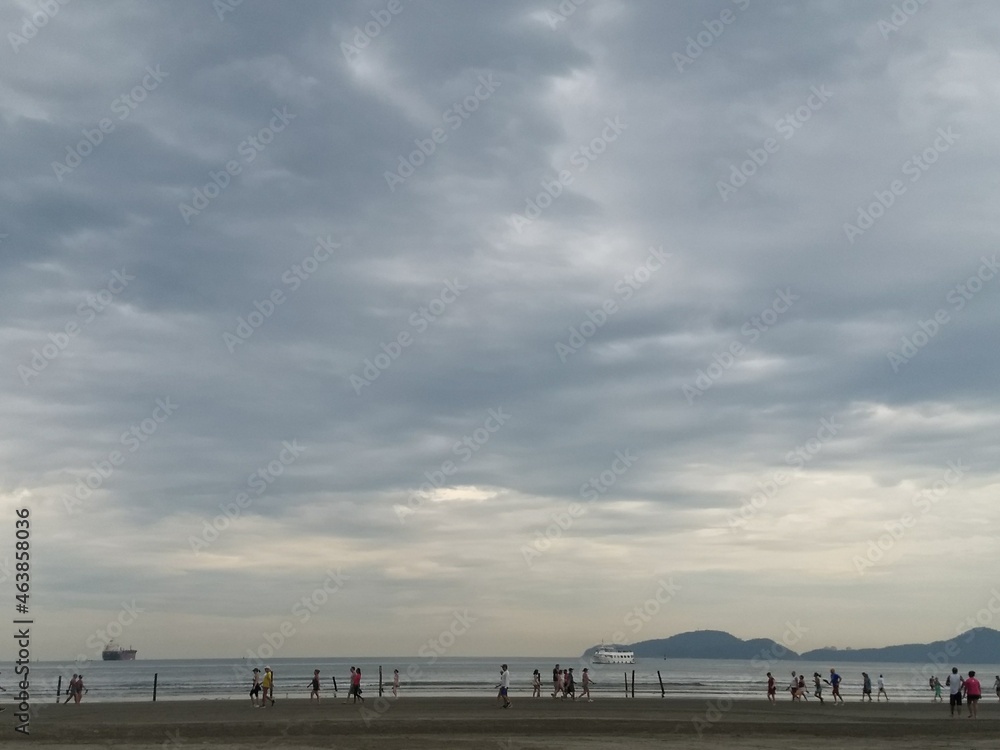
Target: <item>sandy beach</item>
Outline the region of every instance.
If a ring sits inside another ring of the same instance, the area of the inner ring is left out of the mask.
[[[863,704],[855,701],[842,706],[782,702],[773,707],[763,700],[708,705],[705,700],[599,699],[592,703],[514,696],[512,708],[503,711],[489,698],[401,698],[397,701],[369,698],[363,709],[326,695],[319,704],[302,699],[279,700],[273,708],[253,709],[242,701],[112,703],[44,706],[31,721],[31,741],[36,749],[72,746],[78,750],[93,748],[280,748],[500,748],[507,750],[561,747],[604,748],[702,747],[707,748],[843,748],[863,742],[865,748],[960,748],[964,750],[996,747],[1000,725],[1000,705],[995,701],[982,703],[978,721],[967,719],[964,705],[961,718],[950,718],[947,704]],[[9,707],[4,713],[7,732],[0,745],[6,747],[26,740],[14,730]]]

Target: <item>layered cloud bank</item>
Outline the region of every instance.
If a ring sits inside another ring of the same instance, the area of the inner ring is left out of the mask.
[[[934,641],[983,611],[997,564],[997,281],[998,11],[992,4],[734,2],[346,2],[21,3],[0,9],[5,44],[0,89],[0,296],[4,433],[0,485],[5,509],[32,508],[37,658],[94,657],[86,641],[134,603],[141,612],[119,636],[147,657],[242,655],[291,622],[282,654],[415,652],[464,612],[471,621],[448,654],[573,653],[620,632],[629,643],[705,627],[747,636],[777,632],[792,618],[807,628],[799,648]],[[653,615],[629,618],[663,587],[672,593]]]

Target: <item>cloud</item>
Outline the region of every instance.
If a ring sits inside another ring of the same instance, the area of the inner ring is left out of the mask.
[[[143,656],[212,656],[223,646],[245,652],[338,568],[349,579],[284,648],[289,656],[323,652],[332,629],[359,653],[389,652],[412,630],[414,651],[464,609],[478,619],[458,646],[465,653],[578,651],[610,634],[671,575],[681,588],[641,632],[645,639],[699,626],[770,638],[799,610],[821,607],[864,615],[810,622],[806,646],[866,644],[873,617],[889,640],[942,638],[952,624],[926,610],[977,611],[986,579],[958,589],[931,570],[944,551],[967,543],[973,569],[990,570],[996,431],[995,263],[996,49],[968,28],[994,29],[1000,16],[983,2],[959,10],[926,5],[886,32],[890,8],[721,1],[708,5],[581,3],[571,15],[532,1],[473,8],[461,2],[381,4],[236,5],[220,19],[211,3],[62,5],[26,44],[6,47],[0,101],[0,348],[4,361],[0,490],[5,508],[32,508],[37,601],[53,618],[46,651],[67,659],[128,600],[146,609],[128,632]],[[969,469],[864,575],[853,564],[952,462]],[[0,29],[18,34],[32,8],[13,4],[0,11]],[[569,616],[557,636],[537,627],[553,607]],[[637,457],[625,472],[613,469],[619,452]],[[754,510],[736,530],[728,521],[745,506]],[[824,419],[842,425],[835,435],[818,435]],[[527,565],[523,547],[543,553]]]

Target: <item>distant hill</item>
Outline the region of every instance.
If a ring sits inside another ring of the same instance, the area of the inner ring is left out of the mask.
[[[637,657],[729,659],[777,658],[796,658],[797,654],[781,646],[770,639],[759,639],[743,640],[723,631],[703,630],[683,633],[662,639],[649,640],[618,647],[634,651]],[[595,646],[583,652],[585,657],[589,657],[601,646]]]
[[[847,649],[828,648],[812,650],[801,655],[802,659],[825,661],[911,662],[915,663],[932,662],[942,665],[951,665],[954,661],[956,666],[974,664],[995,664],[1000,662],[1000,631],[989,628],[974,628],[948,641],[941,640],[925,644],[906,644],[879,648]]]
[[[942,667],[955,662],[955,666],[1000,663],[1000,631],[990,628],[975,628],[952,639],[923,644],[908,644],[875,648],[852,649],[822,648],[799,654],[769,639],[764,638],[744,640],[722,631],[705,630],[682,633],[667,638],[648,640],[630,644],[617,644],[619,648],[634,651],[637,657],[706,659],[765,660],[807,660],[811,662],[890,662],[935,663]],[[589,658],[600,646],[594,646],[584,651],[584,657]]]

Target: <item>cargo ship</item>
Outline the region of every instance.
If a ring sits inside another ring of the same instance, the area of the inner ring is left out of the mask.
[[[102,652],[102,660],[107,661],[126,661],[135,660],[136,656],[137,650],[131,648],[127,648],[116,646],[112,640],[106,646]]]

